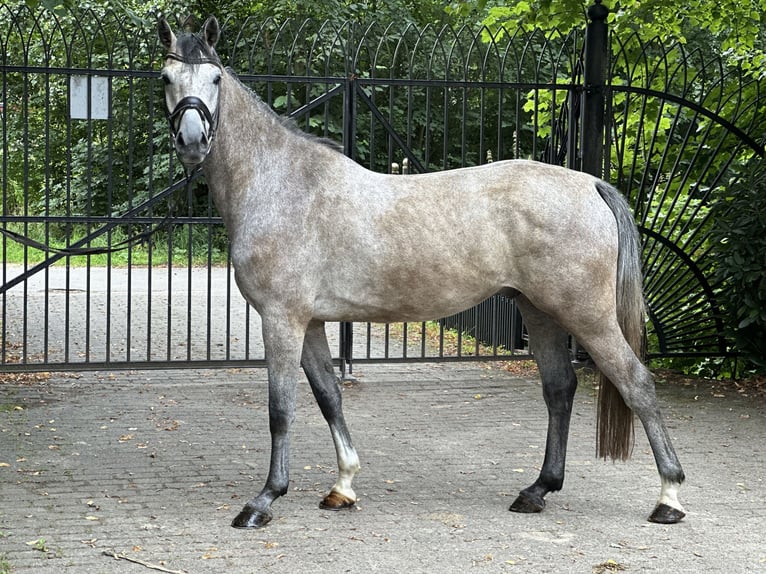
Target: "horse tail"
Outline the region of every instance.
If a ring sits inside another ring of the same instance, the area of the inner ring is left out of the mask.
[[[597,182],[596,187],[602,198],[614,214],[618,230],[618,250],[616,288],[616,308],[618,321],[624,337],[638,358],[643,361],[645,350],[645,303],[643,291],[643,277],[641,265],[641,243],[636,224],[629,206],[620,192],[604,182]],[[625,460],[631,456],[634,443],[633,412],[627,405],[612,381],[600,373],[597,424],[598,428],[597,441],[598,457]]]

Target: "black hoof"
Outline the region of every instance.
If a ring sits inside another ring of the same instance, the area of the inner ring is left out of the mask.
[[[236,516],[231,525],[235,528],[246,529],[244,528],[251,529],[261,528],[267,525],[272,520],[272,514],[269,512],[264,513],[256,510],[251,507],[246,505],[240,513]]]
[[[651,522],[662,524],[674,524],[680,522],[686,515],[683,511],[676,509],[665,504],[658,504],[649,518],[650,523]]]
[[[537,513],[542,512],[545,506],[545,500],[541,497],[528,494],[522,491],[517,498],[512,504],[509,509],[511,511],[521,513]]]

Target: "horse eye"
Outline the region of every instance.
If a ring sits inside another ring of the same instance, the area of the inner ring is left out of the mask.
[[[213,81],[214,85],[219,85],[221,81],[221,76],[219,75],[215,77]]]
[[[161,76],[162,79],[165,84],[166,85],[172,84],[171,83],[171,81],[168,75],[164,73],[162,73]]]

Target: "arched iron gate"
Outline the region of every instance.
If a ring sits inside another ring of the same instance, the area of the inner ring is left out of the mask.
[[[714,61],[704,62],[678,48],[613,38],[608,54],[604,25],[596,19],[597,36],[575,32],[565,36],[535,32],[300,22],[225,22],[219,54],[264,99],[303,128],[343,142],[347,154],[377,172],[405,162],[412,171],[445,169],[509,158],[532,158],[604,174],[628,194],[644,234],[647,294],[650,306],[650,350],[655,355],[726,354],[706,252],[710,206],[719,190],[736,179],[738,166],[761,149],[751,138],[764,101],[759,86],[732,75]],[[200,179],[185,185],[168,145],[158,70],[161,57],[152,26],[139,26],[118,14],[75,13],[53,18],[47,13],[0,7],[2,130],[2,228],[67,248],[93,241],[107,246],[127,240],[126,254],[76,257],[17,248],[4,236],[0,367],[6,370],[251,366],[263,363],[258,318],[239,297],[227,262],[225,233]],[[329,329],[342,356],[363,360],[433,360],[530,356],[514,313],[503,300],[495,299],[450,320],[457,332],[445,331],[443,321],[413,325],[356,325]],[[134,243],[147,229],[168,226],[146,243]]]

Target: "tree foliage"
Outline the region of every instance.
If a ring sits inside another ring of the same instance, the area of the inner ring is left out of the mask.
[[[763,77],[766,73],[766,0],[746,0],[736,3],[722,3],[711,0],[691,0],[687,2],[671,3],[660,0],[619,0],[604,2],[609,9],[608,24],[616,36],[635,32],[644,42],[659,38],[668,43],[675,42],[708,52],[723,55],[753,76]],[[506,25],[513,27],[519,25],[527,29],[535,29],[567,31],[581,26],[589,7],[594,2],[579,0],[519,0],[515,1],[495,0],[454,0],[448,4],[447,11],[456,17],[469,21],[479,20],[491,30]]]

